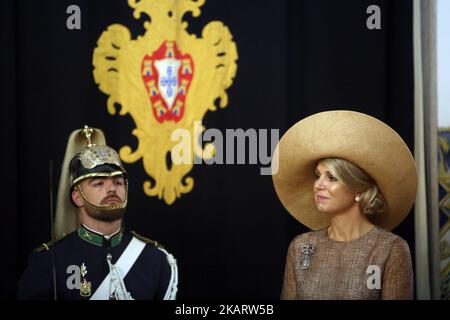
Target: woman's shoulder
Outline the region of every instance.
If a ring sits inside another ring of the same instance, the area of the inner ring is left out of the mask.
[[[373,231],[374,236],[378,239],[386,241],[392,244],[399,245],[407,244],[405,240],[400,236],[380,227],[376,226],[374,226],[374,233]]]
[[[409,254],[410,250],[407,241],[400,236],[382,228],[375,225],[375,230],[374,235],[376,242],[380,245],[392,252],[402,252],[405,254]]]

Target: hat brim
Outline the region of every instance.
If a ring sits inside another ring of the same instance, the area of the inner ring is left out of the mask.
[[[277,195],[284,206],[298,221],[313,230],[318,230],[330,224],[331,216],[316,209],[313,197],[314,171],[318,161],[323,158],[334,157],[340,158],[353,162],[369,174],[375,181],[385,197],[387,205],[385,211],[370,219],[377,225],[387,230],[392,230],[402,222],[408,214],[415,200],[417,187],[417,176],[414,158],[402,138],[391,128],[382,122],[368,115],[357,112],[344,110],[324,112],[312,115],[298,122],[286,132],[275,149],[272,168],[278,168],[273,174],[273,181]]]

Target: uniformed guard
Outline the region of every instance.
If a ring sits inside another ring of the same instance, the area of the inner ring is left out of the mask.
[[[86,127],[81,130],[77,130],[72,133],[69,139],[59,185],[55,227],[56,239],[39,247],[31,254],[27,267],[19,281],[18,290],[18,299],[81,299],[104,300],[162,299],[172,300],[176,297],[178,278],[176,260],[157,242],[125,230],[122,224],[128,197],[128,181],[127,174],[116,151],[106,145],[102,130]]]

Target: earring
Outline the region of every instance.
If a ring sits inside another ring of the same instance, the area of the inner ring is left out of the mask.
[[[356,202],[360,202],[361,199],[360,196],[356,196],[355,199]]]

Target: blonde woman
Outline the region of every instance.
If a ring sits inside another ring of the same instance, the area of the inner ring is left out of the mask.
[[[380,121],[367,115],[350,111],[330,111],[311,116],[297,123],[281,139],[274,156],[280,169],[273,176],[275,188],[281,201],[288,211],[301,223],[314,230],[295,237],[288,248],[281,299],[413,299],[413,273],[410,252],[406,241],[390,232],[405,218],[414,203],[417,180],[414,160],[407,146],[396,132]]]

